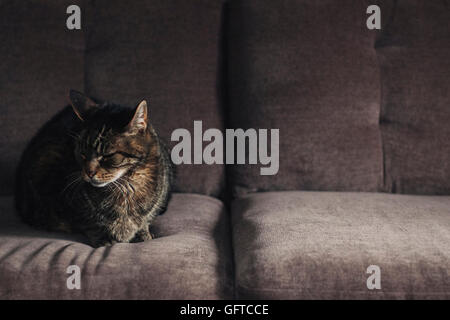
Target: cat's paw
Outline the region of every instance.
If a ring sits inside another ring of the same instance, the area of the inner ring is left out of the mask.
[[[139,230],[135,235],[133,239],[129,242],[135,243],[136,242],[140,242],[153,239],[153,235],[147,230]]]
[[[118,241],[112,240],[106,240],[102,239],[102,240],[97,239],[93,240],[91,238],[90,242],[91,246],[95,248],[103,247],[107,246],[111,246],[117,243],[118,243]]]

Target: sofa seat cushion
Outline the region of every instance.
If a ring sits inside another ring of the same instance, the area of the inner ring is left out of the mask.
[[[232,297],[232,258],[230,252],[230,245],[228,216],[219,200],[205,196],[190,194],[174,194],[166,213],[158,217],[152,229],[157,239],[139,243],[129,244],[122,243],[95,249],[87,245],[85,237],[56,233],[51,233],[35,230],[20,222],[14,212],[12,197],[0,197],[0,299],[211,299]],[[77,265],[81,272],[81,289],[68,290],[66,281],[72,275],[66,272],[69,265]]]
[[[253,194],[234,201],[232,208],[232,229],[236,271],[236,292],[238,298],[287,299],[406,299],[450,298],[450,196],[415,196],[365,193],[297,192],[273,192]],[[373,264],[380,268],[381,289],[368,290],[367,279],[374,273],[367,274],[367,268]]]

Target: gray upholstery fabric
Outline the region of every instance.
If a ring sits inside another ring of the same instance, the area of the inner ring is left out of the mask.
[[[383,15],[387,22],[376,43],[378,57],[380,62],[382,90],[381,111],[380,123],[383,140],[385,165],[385,191],[393,193],[450,195],[450,39],[450,10],[448,1],[405,0],[387,1],[395,4],[391,15]]]
[[[135,244],[116,244],[111,247],[103,247],[95,249],[83,243],[84,237],[37,231],[21,223],[13,212],[11,197],[0,197],[0,299],[212,299],[232,297],[232,258],[230,252],[230,244],[228,216],[219,200],[205,196],[189,194],[174,194],[167,212],[158,218],[152,230],[157,239]],[[65,272],[68,265],[78,265],[81,269],[81,290],[69,290],[66,286],[66,280],[70,275]]]
[[[367,1],[355,0],[338,1],[332,0],[315,1],[303,0],[232,0],[230,4],[229,37],[229,76],[230,106],[227,110],[230,128],[279,128],[280,167],[278,174],[271,176],[261,176],[258,165],[235,165],[228,172],[235,194],[256,191],[302,190],[355,191],[377,191],[383,184],[383,158],[379,124],[380,102],[380,79],[379,66],[374,45],[377,32],[366,29],[366,17]]]
[[[68,30],[65,25],[66,9],[71,3],[83,7],[83,1],[71,0],[26,1],[5,0],[0,2],[0,126],[1,130],[0,139],[0,195],[13,194],[14,172],[20,156],[25,146],[45,121],[68,104],[67,94],[70,88],[84,89],[84,30]]]
[[[232,211],[233,242],[235,257],[236,279],[237,298],[294,299],[406,299],[450,298],[450,196],[413,196],[363,193],[299,192],[270,192],[250,195],[233,203]],[[369,275],[365,272],[369,265],[378,265],[381,269],[381,290],[368,290],[366,284]]]

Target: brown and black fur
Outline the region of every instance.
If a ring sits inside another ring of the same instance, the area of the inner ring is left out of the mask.
[[[18,166],[15,197],[17,210],[26,223],[46,230],[82,233],[86,235],[92,245],[96,247],[117,242],[135,242],[150,239],[149,225],[155,217],[165,211],[169,199],[173,173],[171,162],[166,148],[147,119],[147,106],[145,100],[134,109],[127,108],[109,103],[98,103],[75,91],[71,91],[70,98],[72,106],[68,106],[49,121],[32,140],[25,151]]]

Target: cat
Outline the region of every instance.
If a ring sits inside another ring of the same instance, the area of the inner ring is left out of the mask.
[[[149,226],[155,217],[164,212],[167,206],[173,181],[173,168],[168,151],[148,120],[147,104],[145,100],[133,109],[106,102],[100,102],[72,89],[69,94],[70,105],[66,107],[45,124],[28,145],[22,156],[17,169],[15,200],[17,210],[24,222],[35,227],[51,231],[61,231],[84,234],[94,248],[119,242],[137,242],[152,239]]]

